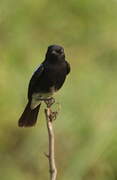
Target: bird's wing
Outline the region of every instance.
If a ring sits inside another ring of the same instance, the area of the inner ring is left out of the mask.
[[[28,92],[28,99],[30,99],[32,95],[36,84],[40,77],[40,76],[42,73],[44,69],[44,67],[43,62],[34,73],[32,76],[32,77],[29,83]]]
[[[67,61],[66,62],[65,60],[67,67],[67,74],[71,73],[70,72],[70,68],[71,70],[70,65]]]

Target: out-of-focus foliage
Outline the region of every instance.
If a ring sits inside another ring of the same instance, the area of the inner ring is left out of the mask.
[[[58,118],[55,123],[56,143],[56,159],[58,170],[58,179],[65,180],[117,180],[117,1],[115,0],[70,0],[66,1],[28,0],[22,0],[18,1],[12,0],[1,0],[0,3],[0,163],[0,180],[35,180],[40,179],[44,180],[48,179],[48,163],[43,153],[47,151],[48,147],[47,133],[43,111],[45,106],[43,105],[39,115],[38,122],[35,128],[21,129],[17,127],[17,121],[23,110],[27,101],[26,96],[27,88],[29,80],[36,66],[42,62],[47,46],[51,44],[59,44],[65,46],[66,58],[70,62],[72,70],[63,88],[55,98],[61,103],[62,107]]]

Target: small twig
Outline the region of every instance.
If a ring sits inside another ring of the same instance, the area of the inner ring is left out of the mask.
[[[47,109],[45,109],[45,113],[47,126],[48,131],[49,147],[49,151],[48,156],[46,153],[46,158],[47,156],[49,160],[50,176],[50,180],[56,180],[57,172],[57,170],[55,162],[55,157],[54,142],[54,134],[52,122],[53,122],[52,113],[51,109],[49,108],[51,107],[47,107]]]

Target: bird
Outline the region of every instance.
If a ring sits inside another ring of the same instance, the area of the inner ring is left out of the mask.
[[[29,82],[28,91],[28,102],[20,118],[19,117],[18,126],[21,127],[31,127],[35,125],[36,124],[39,111],[41,104],[41,103],[43,100],[47,100],[53,97],[54,94],[61,88],[64,83],[67,76],[70,72],[70,64],[66,61],[64,49],[62,46],[58,45],[50,45],[49,47],[48,45],[47,51],[45,55],[45,59],[39,66],[35,71],[32,76]]]

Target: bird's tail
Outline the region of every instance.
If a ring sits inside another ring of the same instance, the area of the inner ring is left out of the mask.
[[[27,103],[29,104],[27,104],[25,109],[20,118],[18,122],[18,126],[21,127],[29,127],[34,126],[37,120],[38,113],[40,108],[41,103],[34,109],[32,110],[30,107],[30,102]]]

